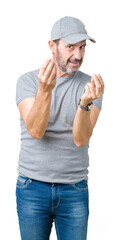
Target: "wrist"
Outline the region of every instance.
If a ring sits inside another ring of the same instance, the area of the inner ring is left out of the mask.
[[[86,99],[82,97],[81,96],[80,103],[81,105],[85,107],[87,107],[91,102],[92,104],[92,99]]]
[[[47,96],[51,95],[52,91],[50,90],[46,90],[41,86],[39,86],[37,93],[38,95],[40,95],[38,94]]]
[[[92,102],[88,101],[84,101],[80,99],[79,107],[83,110],[86,111],[90,111],[93,105],[93,102],[91,101]]]

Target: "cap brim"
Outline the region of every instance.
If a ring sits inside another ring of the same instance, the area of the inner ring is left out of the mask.
[[[62,40],[65,41],[65,42],[70,44],[74,44],[81,41],[89,39],[91,41],[95,43],[97,42],[92,38],[86,34],[74,34],[67,36],[60,39],[64,39]]]

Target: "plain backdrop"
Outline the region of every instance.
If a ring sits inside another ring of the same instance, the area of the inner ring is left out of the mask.
[[[95,44],[87,40],[87,46],[83,65],[80,70],[90,75],[100,73],[104,79],[105,85],[105,92],[103,102],[102,110],[90,141],[89,156],[90,156],[89,177],[89,202],[90,212],[88,226],[88,240],[107,240],[120,239],[120,235],[119,228],[120,222],[119,218],[120,214],[120,182],[119,178],[120,172],[120,143],[119,139],[120,135],[119,99],[120,93],[120,33],[119,23],[120,21],[119,8],[119,1],[102,0],[98,1],[94,0],[76,0],[72,1],[64,0],[59,1],[55,0],[48,1],[32,0],[10,0],[12,1],[5,0],[0,2],[0,82],[0,136],[1,138],[0,145],[0,217],[1,221],[0,226],[0,239],[5,240],[9,239],[16,240],[20,240],[18,220],[16,210],[16,205],[15,190],[17,174],[18,159],[20,148],[20,130],[19,111],[16,105],[15,99],[16,89],[16,82],[20,75],[28,71],[38,69],[47,58],[52,56],[48,46],[48,41],[50,38],[50,32],[53,25],[59,18],[66,16],[72,16],[81,19],[85,25],[89,35],[96,40]],[[54,224],[50,236],[51,240],[57,239]]]

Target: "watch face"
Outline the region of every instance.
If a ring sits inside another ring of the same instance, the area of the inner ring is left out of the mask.
[[[92,102],[88,107],[90,111],[91,107],[92,109],[93,104]]]

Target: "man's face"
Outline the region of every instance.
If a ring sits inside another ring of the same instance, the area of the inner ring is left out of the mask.
[[[86,40],[84,40],[75,44],[69,44],[65,42],[61,39],[60,40],[57,46],[56,47],[56,54],[55,52],[56,59],[59,69],[63,72],[67,74],[71,74],[77,71],[80,67],[83,61],[84,56],[85,52]]]

